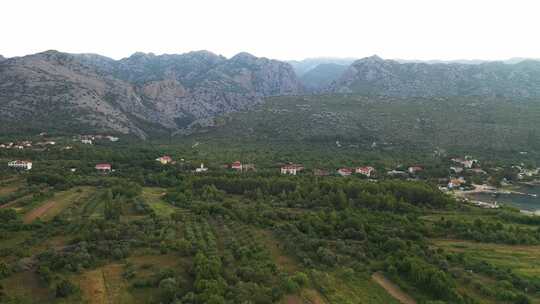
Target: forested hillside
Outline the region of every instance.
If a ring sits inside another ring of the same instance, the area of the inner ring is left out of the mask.
[[[323,147],[347,149],[385,151],[433,151],[437,149],[444,149],[469,152],[476,151],[486,154],[500,153],[507,155],[517,155],[521,152],[536,153],[540,147],[540,126],[537,121],[540,116],[540,105],[533,100],[513,100],[483,97],[409,98],[375,97],[359,95],[324,95],[320,96],[302,96],[271,98],[264,104],[251,110],[218,118],[216,127],[200,130],[200,134],[193,137],[202,141],[243,142],[269,143],[270,146],[289,145],[296,145],[300,148],[307,144],[315,144]]]

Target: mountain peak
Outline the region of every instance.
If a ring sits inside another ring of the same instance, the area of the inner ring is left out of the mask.
[[[385,60],[377,55],[371,55],[373,56],[366,57],[358,60],[357,62],[384,62]]]
[[[210,51],[206,50],[198,50],[196,51],[192,51],[185,54],[187,54],[191,55],[206,56],[215,57],[220,56]]]
[[[258,59],[257,57],[247,52],[240,52],[231,58],[231,60],[251,60]]]
[[[139,52],[135,52],[128,58],[149,58],[156,57],[156,55],[154,53],[150,52],[151,53]]]

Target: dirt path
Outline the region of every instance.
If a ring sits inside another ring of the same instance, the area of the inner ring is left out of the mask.
[[[407,294],[402,291],[399,287],[390,281],[382,274],[378,272],[372,275],[372,279],[376,282],[388,292],[389,294],[400,302],[404,304],[416,304],[417,302]]]
[[[43,204],[29,211],[24,215],[23,219],[24,223],[30,223],[39,218],[43,220],[50,220],[55,216],[59,214],[66,208],[70,205],[83,199],[87,198],[91,192],[92,188],[88,187],[82,187],[80,188],[73,188],[69,190],[57,193],[55,193],[53,197],[44,202]]]
[[[14,200],[16,201],[13,201],[9,203],[2,205],[0,205],[0,209],[8,208],[16,204],[17,202],[18,204],[18,200]]]
[[[104,277],[103,273],[101,269],[96,270],[88,271],[81,276],[79,283],[82,291],[83,297],[85,299],[91,304],[105,304],[109,303],[107,298],[107,294]]]
[[[49,210],[55,206],[56,202],[55,200],[46,203],[38,207],[33,209],[24,216],[23,221],[25,223],[30,223],[32,222],[36,219],[40,217],[44,214]]]

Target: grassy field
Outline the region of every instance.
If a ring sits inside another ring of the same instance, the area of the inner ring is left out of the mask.
[[[456,252],[465,252],[472,258],[486,261],[500,267],[509,268],[513,270],[516,274],[533,279],[538,279],[540,282],[540,246],[505,245],[478,243],[468,241],[454,240],[435,240],[435,245],[449,251]]]
[[[346,274],[340,270],[331,272],[311,271],[311,277],[313,282],[330,303],[354,304],[358,303],[389,304],[399,304],[400,302],[393,297],[367,274]]]
[[[39,218],[45,221],[50,220],[59,214],[71,204],[78,201],[86,199],[94,189],[90,187],[79,187],[57,193],[50,199],[44,202],[38,206],[29,211],[24,215],[23,220],[26,223],[30,223]]]
[[[27,300],[20,303],[56,303],[54,293],[40,282],[39,277],[32,271],[24,271],[13,275],[7,279],[0,281],[4,290],[9,291],[9,294]]]
[[[442,240],[438,239],[433,241],[435,246],[445,249],[445,251],[461,253],[465,254],[468,258],[474,261],[482,261],[503,269],[510,269],[517,275],[540,283],[540,246],[510,245],[490,244],[459,240]],[[466,292],[477,299],[481,303],[500,303],[493,299],[479,293],[478,289],[473,288],[473,285],[491,286],[496,288],[498,280],[479,273],[471,273],[469,281],[461,281],[459,289]],[[536,304],[540,303],[540,295],[532,295],[531,298],[532,303]]]
[[[163,194],[165,193],[165,189],[161,188],[154,188],[144,187],[142,195],[143,199],[145,200],[158,216],[162,216],[167,217],[176,211],[177,208],[165,202],[162,198]]]
[[[128,292],[128,283],[122,278],[123,264],[110,264],[93,270],[87,271],[78,276],[76,279],[81,289],[83,302],[91,304],[100,304],[117,303],[121,304],[134,303],[145,303],[136,300],[136,298]]]

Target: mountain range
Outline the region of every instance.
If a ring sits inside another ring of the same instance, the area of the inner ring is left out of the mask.
[[[371,56],[354,62],[326,91],[336,93],[360,93],[370,95],[383,95],[401,97],[430,97],[453,96],[499,96],[513,98],[540,97],[540,61],[527,60],[512,64],[508,64],[501,62],[488,62],[479,64],[439,63],[430,64],[426,63],[402,63],[392,60],[385,60],[377,56]]]
[[[0,132],[13,133],[47,131],[68,133],[102,131],[130,134],[143,138],[153,135],[165,136],[190,133],[194,129],[214,125],[216,116],[249,108],[262,103],[269,96],[320,94],[355,94],[399,97],[404,98],[421,97],[425,98],[463,96],[502,97],[513,99],[540,97],[540,61],[524,60],[510,64],[502,62],[458,63],[401,62],[373,56],[357,60],[328,58],[291,62],[283,62],[241,53],[229,58],[206,51],[199,51],[182,54],[155,55],[151,53],[136,53],[129,57],[117,60],[94,54],[72,54],[55,51],[48,51],[27,56],[8,58],[0,57]]]
[[[171,133],[188,129],[195,124],[205,125],[212,122],[212,117],[228,112],[243,109],[262,102],[265,96],[297,94],[302,93],[302,87],[290,65],[279,61],[256,57],[246,53],[241,53],[229,59],[206,51],[200,51],[177,55],[159,55],[136,53],[127,58],[116,60],[93,54],[71,54],[54,51],[47,51],[33,55],[6,59],[0,63],[0,113],[3,121],[1,129],[5,132],[18,130],[35,131],[50,128],[61,130],[106,130],[122,133],[131,133],[143,138],[155,131]]]

